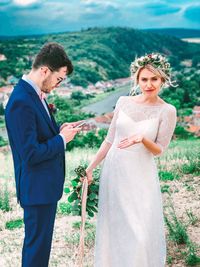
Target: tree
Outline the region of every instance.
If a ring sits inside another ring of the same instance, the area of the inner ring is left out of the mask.
[[[78,102],[80,106],[81,100],[82,100],[86,98],[86,96],[81,92],[83,91],[74,91],[76,92],[72,92],[71,97],[71,99],[79,101]]]

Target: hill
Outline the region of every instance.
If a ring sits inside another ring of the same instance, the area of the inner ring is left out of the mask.
[[[15,39],[0,40],[0,54],[3,54],[8,59],[4,61],[0,61],[0,76],[5,79],[11,75],[19,77],[30,68],[34,56],[40,48],[45,42],[56,41],[63,45],[74,63],[75,69],[74,73],[71,78],[71,83],[78,85],[86,86],[90,83],[94,83],[100,80],[109,80],[129,76],[129,65],[136,55],[140,56],[146,53],[155,52],[160,52],[169,56],[171,62],[174,67],[179,67],[180,61],[191,59],[199,55],[200,49],[200,45],[196,44],[190,44],[175,37],[161,35],[150,32],[147,32],[130,28],[112,27],[108,28],[91,28],[82,31],[57,34],[53,34],[34,37],[23,37]]]
[[[172,36],[179,38],[195,38],[200,37],[200,30],[194,29],[175,28],[162,28],[158,29],[146,29],[145,31],[149,32],[156,33],[163,35],[167,35]]]

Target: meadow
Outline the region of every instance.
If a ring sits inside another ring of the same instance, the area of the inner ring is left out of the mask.
[[[167,245],[167,263],[166,267],[200,266],[200,172],[200,139],[189,140],[173,140],[165,154],[161,157],[156,157],[157,164],[160,178],[160,182],[163,199]],[[21,249],[23,241],[23,211],[17,203],[15,195],[15,187],[13,171],[12,158],[9,148],[3,147],[0,152],[0,266],[5,267],[20,267],[21,255]],[[77,250],[79,239],[79,231],[81,218],[78,216],[72,216],[70,212],[70,205],[67,200],[68,196],[65,192],[58,205],[54,236],[49,267],[75,267],[74,260],[75,254]],[[94,154],[97,149],[75,149],[66,153],[66,161],[67,167],[65,187],[67,187],[71,179],[75,178],[74,169],[81,163],[88,162]],[[85,260],[84,267],[93,267],[93,258],[95,234],[96,216],[93,219],[88,218],[86,223],[85,250]]]

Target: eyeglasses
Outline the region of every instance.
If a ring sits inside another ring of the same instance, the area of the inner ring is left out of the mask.
[[[58,86],[61,82],[65,80],[64,78],[60,77],[56,77],[57,79],[57,83],[56,83]],[[49,67],[48,68],[52,73],[55,72],[54,70]]]

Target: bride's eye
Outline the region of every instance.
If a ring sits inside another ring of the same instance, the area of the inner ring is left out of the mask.
[[[147,78],[141,78],[141,82],[142,81],[146,82],[147,80]]]

